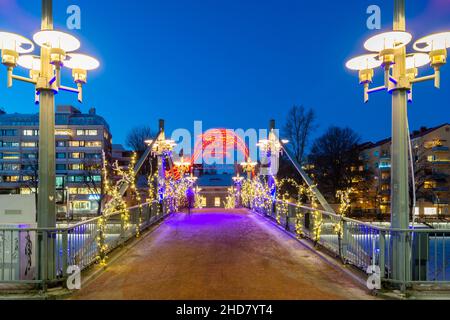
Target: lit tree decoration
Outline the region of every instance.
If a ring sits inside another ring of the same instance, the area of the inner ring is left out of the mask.
[[[195,189],[195,199],[194,208],[198,209],[202,209],[203,207],[203,200],[207,199],[205,197],[200,195],[200,193],[201,189],[197,186]]]
[[[285,202],[295,197],[289,195],[288,192],[282,193],[280,192],[284,187],[289,185],[293,187],[296,191],[297,195],[296,194],[295,223],[295,229],[297,238],[303,237],[303,221],[304,215],[301,208],[303,204],[301,199],[307,194],[307,190],[304,185],[298,182],[291,178],[285,178],[278,182],[277,183],[277,188],[282,195],[279,201],[283,201]]]
[[[158,173],[156,172],[154,173],[150,173],[148,177],[148,197],[147,202],[149,202],[153,207],[153,204],[157,203],[156,208],[156,215],[158,216],[160,212],[159,213],[160,207],[159,209],[158,194],[155,186],[157,179],[158,181]]]
[[[122,227],[122,232],[128,229],[130,225],[130,217],[128,208],[126,203],[120,192],[120,186],[124,183],[131,184],[129,173],[124,171],[118,164],[117,160],[113,165],[113,169],[120,178],[118,182],[111,187],[109,194],[112,199],[105,208],[105,212],[109,214],[120,213],[121,217]]]
[[[263,211],[268,212],[272,210],[273,203],[273,199],[271,195],[273,190],[269,187],[267,183],[264,183],[256,179],[245,179],[242,184],[241,193],[242,205],[250,209],[255,209],[259,211]]]
[[[313,240],[316,244],[319,242],[321,234],[323,222],[322,218],[322,214],[319,210],[318,207],[319,205],[318,200],[314,192],[314,187],[316,186],[312,186],[308,188],[308,196],[310,200],[311,204],[311,206],[313,209]]]
[[[226,210],[227,209],[235,209],[236,207],[236,189],[233,187],[228,188],[228,192],[224,205]]]
[[[142,201],[140,193],[136,185],[136,174],[134,168],[136,164],[136,159],[137,155],[136,152],[133,152],[128,169],[128,177],[130,184],[130,189],[138,206],[139,213],[138,220],[136,224],[136,237],[140,237],[140,229],[142,222]]]
[[[97,235],[96,239],[97,243],[97,257],[96,257],[102,267],[106,265],[108,247],[105,240],[106,236],[106,226],[107,219],[105,210],[102,211],[102,216],[98,218],[97,225]],[[106,195],[110,195],[111,186],[110,182],[108,178],[108,172],[106,158],[103,151],[102,157],[103,161],[102,170],[103,181],[104,191]]]
[[[339,210],[339,214],[344,218],[348,210],[351,206],[351,202],[350,195],[354,192],[353,188],[349,188],[345,190],[338,190],[336,194],[336,196],[339,200],[340,201]],[[340,237],[342,237],[343,229],[343,221],[341,218],[340,221],[334,225],[334,232]]]

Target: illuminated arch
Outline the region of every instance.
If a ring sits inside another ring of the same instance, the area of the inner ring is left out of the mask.
[[[244,158],[247,160],[249,156],[249,150],[244,140],[239,136],[232,130],[219,128],[208,130],[202,134],[197,137],[196,142],[191,160],[192,164],[196,164],[198,160],[204,153],[205,148],[212,148],[215,152],[215,156],[221,156],[224,158],[230,156],[230,150],[236,150],[244,155]]]

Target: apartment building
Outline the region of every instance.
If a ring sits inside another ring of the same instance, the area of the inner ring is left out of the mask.
[[[433,128],[427,128],[423,127],[419,130],[412,132],[411,136],[412,154],[413,160],[417,202],[416,215],[423,216],[449,215],[450,181],[450,124],[446,123]],[[365,164],[365,169],[370,170],[373,174],[373,182],[371,190],[354,205],[366,210],[377,209],[384,213],[390,213],[391,171],[391,138],[374,143],[367,143],[362,146],[361,157]]]
[[[74,215],[93,214],[98,212],[102,178],[101,171],[102,157],[103,151],[109,160],[111,156],[112,137],[108,123],[91,108],[88,113],[84,113],[72,106],[58,106],[55,114],[56,179],[58,212],[67,212],[66,208],[69,202],[69,213]],[[36,192],[38,180],[39,114],[9,114],[0,110],[0,194],[28,194]]]

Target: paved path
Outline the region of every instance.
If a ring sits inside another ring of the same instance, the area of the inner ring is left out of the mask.
[[[177,214],[172,216],[158,228],[146,236],[123,256],[109,265],[106,271],[97,278],[87,284],[72,298],[79,299],[369,299],[373,298],[342,271],[337,270],[311,251],[263,218],[245,211],[208,210],[190,214]]]

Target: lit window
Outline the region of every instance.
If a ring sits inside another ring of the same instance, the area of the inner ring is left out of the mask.
[[[70,153],[70,158],[73,159],[80,159],[84,158],[84,153],[76,152],[74,153]]]
[[[430,181],[425,181],[424,184],[424,189],[432,189],[436,187],[436,182]]]
[[[20,153],[14,152],[5,152],[4,151],[2,159],[3,158],[5,160],[16,160],[20,159]]]
[[[436,215],[437,213],[437,209],[433,207],[425,207],[424,210],[424,214],[427,215]]]
[[[90,210],[91,208],[91,202],[89,201],[73,201],[72,204],[72,209],[75,211]]]
[[[70,164],[69,167],[70,170],[82,170],[84,169],[84,165],[82,164],[76,163],[78,164]]]
[[[35,136],[39,135],[39,130],[28,129],[24,129],[26,130],[23,130],[23,136]]]
[[[28,195],[32,194],[32,190],[31,190],[28,188],[21,188],[20,190],[20,194],[24,195]]]
[[[21,145],[24,148],[33,148],[37,147],[37,142],[22,142]]]
[[[96,130],[90,130],[78,129],[77,132],[77,136],[94,136],[98,135],[98,131]]]
[[[216,207],[220,207],[221,205],[221,198],[219,197],[215,197],[214,200],[214,206]]]
[[[69,144],[70,147],[84,147],[85,143],[84,141],[70,141]]]
[[[64,136],[70,136],[72,135],[72,131],[69,129],[56,129],[55,131],[55,135]]]
[[[102,147],[102,142],[100,141],[86,141],[85,146],[86,147]]]

